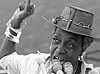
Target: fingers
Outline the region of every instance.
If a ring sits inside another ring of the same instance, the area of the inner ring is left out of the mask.
[[[27,0],[27,5],[31,6],[35,8],[35,4],[34,6],[33,2],[30,1],[32,0]]]
[[[30,3],[30,8],[33,9],[35,8],[35,4],[34,6],[33,2]]]
[[[25,7],[27,11],[32,12],[34,11],[35,6],[32,1],[31,3],[30,0],[27,0],[27,2],[26,7]]]
[[[22,0],[19,4],[20,5],[18,5],[20,10],[21,10],[25,9],[25,5],[26,1]]]
[[[20,10],[28,9],[26,8],[32,6],[33,8],[33,3],[30,2],[30,0],[23,0],[18,4],[20,5],[18,5]]]
[[[28,5],[29,6],[31,2],[32,1],[28,0],[26,1],[26,5]]]
[[[30,5],[31,3],[31,1],[29,0],[27,0],[25,5],[26,7],[26,9],[32,6]]]
[[[24,10],[25,13],[29,13],[30,14],[34,12],[35,5],[33,4],[34,3],[29,0],[23,0],[19,3],[19,7],[20,11]]]

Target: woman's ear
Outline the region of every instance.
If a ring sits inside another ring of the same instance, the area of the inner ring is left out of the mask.
[[[86,35],[83,39],[83,51],[85,51],[87,47],[89,47],[93,41],[93,38],[89,37],[86,37]]]

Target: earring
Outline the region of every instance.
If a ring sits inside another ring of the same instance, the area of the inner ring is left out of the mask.
[[[82,55],[78,57],[78,60],[83,61],[84,60],[84,56]]]
[[[80,57],[79,55],[78,60],[81,60],[81,56]]]

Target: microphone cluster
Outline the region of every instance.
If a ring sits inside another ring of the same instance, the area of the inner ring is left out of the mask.
[[[64,69],[64,73],[62,70],[62,66],[59,60],[56,59],[52,61],[52,67],[53,71],[57,74],[65,74],[63,73],[68,74],[72,74],[73,72],[73,67],[71,63],[69,62],[65,62],[63,65]]]
[[[73,72],[73,67],[71,63],[70,62],[66,62],[62,65],[60,61],[56,59],[54,60],[53,60],[51,64],[52,64],[52,71],[57,74],[65,74],[63,73],[68,74],[72,74]],[[37,57],[37,63],[41,66],[42,72],[44,74],[52,74],[51,71],[47,72],[46,71],[44,63],[45,63],[45,59],[43,57],[39,57],[38,59]],[[62,69],[63,68],[64,68],[64,73]],[[62,66],[63,66],[63,67],[62,67]]]

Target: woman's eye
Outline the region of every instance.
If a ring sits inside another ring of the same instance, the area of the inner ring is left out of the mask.
[[[69,48],[73,48],[75,46],[71,43],[69,43],[65,45]]]
[[[52,38],[55,42],[59,42],[60,41],[56,38]]]

